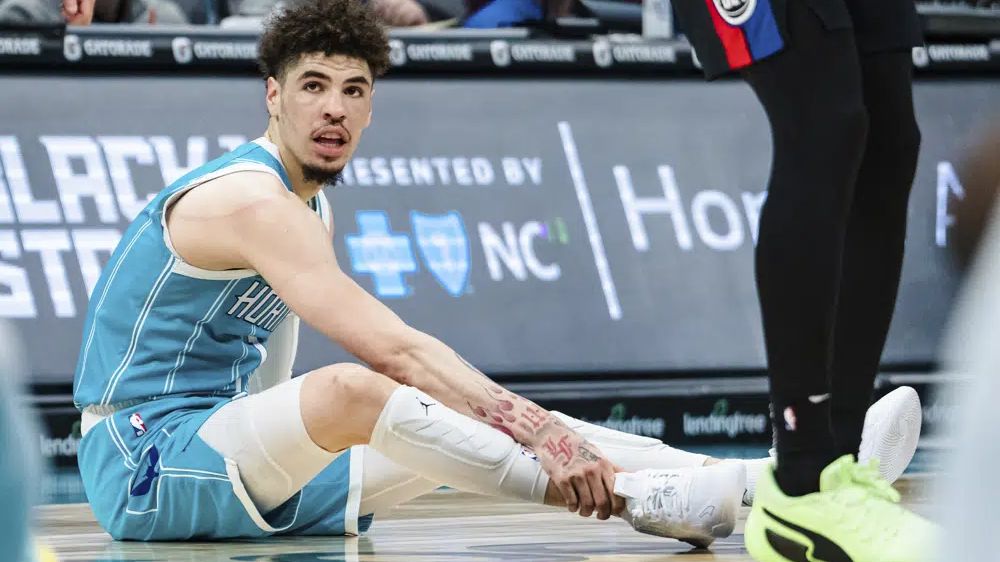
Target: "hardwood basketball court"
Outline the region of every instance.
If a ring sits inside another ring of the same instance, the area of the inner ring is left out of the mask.
[[[141,562],[178,561],[305,562],[309,561],[340,562],[442,562],[446,561],[479,562],[506,560],[529,562],[653,562],[664,561],[691,562],[750,562],[742,543],[742,530],[748,508],[743,508],[735,534],[712,545],[711,550],[697,550],[683,542],[638,534],[621,520],[599,521],[595,518],[586,520],[558,509],[440,489],[396,509],[391,515],[378,519],[364,536],[357,538],[329,537],[320,538],[300,537],[229,542],[167,543],[115,542],[99,528],[86,504],[45,505],[37,511],[38,535],[64,561],[98,561]],[[914,476],[897,482],[909,506],[923,512],[926,477]]]

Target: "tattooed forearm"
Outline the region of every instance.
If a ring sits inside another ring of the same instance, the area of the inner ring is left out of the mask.
[[[470,409],[475,416],[483,421],[517,427],[530,434],[534,434],[556,419],[533,403],[490,382],[481,385],[485,393],[487,399],[479,404],[467,403]]]
[[[504,421],[513,421],[512,417],[504,415],[502,411],[498,409],[496,411],[488,410],[481,406],[475,406],[468,402],[466,402],[470,410],[479,420],[508,435],[513,439],[517,440],[516,436],[511,429],[504,425]]]
[[[466,403],[473,417],[507,434],[520,443],[537,446],[542,451],[542,439],[553,434],[557,439],[569,430],[560,420],[532,402],[500,387],[456,353],[456,357],[472,372],[483,378],[479,385],[482,389],[482,399],[467,399]],[[562,448],[556,447],[553,451],[565,458],[558,458],[559,462],[568,462],[573,456],[573,445],[565,444],[567,452],[561,454]]]
[[[525,425],[530,427],[529,431],[536,432],[544,426],[551,416],[549,415],[538,407],[529,403],[521,413],[520,418]]]
[[[515,402],[519,397],[512,395],[509,397],[504,396],[504,391],[500,388],[481,385],[485,391],[486,395],[488,399],[479,405],[468,403],[472,411],[478,418],[492,423],[507,424],[512,424],[518,420],[517,416],[514,412],[515,408]]]

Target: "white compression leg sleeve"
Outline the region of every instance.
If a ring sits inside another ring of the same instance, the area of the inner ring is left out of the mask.
[[[298,377],[261,392],[234,400],[222,407],[210,416],[198,431],[198,435],[210,446],[226,458],[236,462],[244,486],[260,513],[265,514],[282,504],[305,486],[339,455],[323,449],[310,438],[301,415],[300,401],[301,387],[307,377]]]
[[[374,514],[378,518],[395,507],[432,491],[442,484],[429,480],[392,461],[368,446],[360,446],[365,449],[363,459],[363,485],[359,512],[361,515]]]
[[[654,438],[639,436],[602,427],[576,419],[556,411],[550,412],[576,432],[595,445],[606,455],[608,459],[628,472],[633,472],[644,469],[669,469],[702,466],[709,457],[705,455],[692,453],[673,448]]]
[[[448,408],[435,399],[413,387],[400,386],[389,398],[375,425],[369,445],[386,457],[430,481],[438,481],[467,491],[543,503],[549,478],[536,460],[524,454],[522,447],[506,434]]]

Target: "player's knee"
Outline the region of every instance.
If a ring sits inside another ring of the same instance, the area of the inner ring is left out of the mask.
[[[781,171],[796,177],[807,175],[806,181],[825,183],[838,186],[850,186],[863,158],[869,133],[869,115],[863,104],[846,103],[841,106],[826,112],[813,111],[801,117],[808,125],[797,119],[785,119],[781,125],[774,128],[775,172]],[[803,189],[799,181],[794,181],[793,191],[805,197],[823,196],[810,189]]]
[[[801,155],[808,158],[810,154],[855,154],[859,161],[863,152],[870,126],[869,113],[862,99],[845,99],[835,106],[809,106],[802,108],[787,107],[769,113],[776,150],[780,148],[787,153]]]
[[[371,403],[376,404],[383,403],[392,390],[393,383],[388,378],[361,365],[350,363],[339,363],[324,367],[310,374],[310,392],[317,392],[324,396],[331,403],[335,401],[352,405],[356,407]]]
[[[896,169],[908,176],[912,174],[915,167],[922,139],[919,127],[914,117],[910,114],[891,119],[881,119],[873,123],[869,143],[869,150],[878,154],[878,161],[880,166],[890,169]]]
[[[865,164],[878,167],[874,170],[868,170],[864,184],[859,184],[854,204],[858,212],[864,213],[874,221],[881,221],[888,225],[896,225],[905,220],[909,197],[917,164],[921,140],[920,130],[912,114],[877,118],[873,122],[867,146],[868,158],[875,158],[874,162]]]
[[[822,115],[812,113],[809,125],[786,123],[784,132],[775,131],[774,140],[775,160],[767,203],[768,220],[784,225],[799,225],[802,229],[821,225],[832,227],[845,224],[853,191],[854,181],[864,153],[869,121],[867,110],[860,104],[846,103],[835,110]]]
[[[901,143],[906,154],[911,156],[915,161],[919,151],[922,141],[922,135],[919,126],[914,117],[906,120],[905,124],[899,128],[898,133],[900,135]]]
[[[816,137],[812,139],[800,139],[815,149],[852,157],[859,164],[868,138],[870,122],[868,111],[862,103],[850,103],[830,112],[819,118],[820,127],[814,128]],[[842,161],[839,165],[843,166]]]
[[[310,437],[316,444],[328,451],[338,451],[350,446],[367,442],[376,421],[395,385],[391,380],[362,366],[353,364],[335,364],[312,371],[307,375],[300,392],[303,422]]]
[[[852,106],[838,117],[837,121],[839,125],[838,132],[842,141],[849,146],[864,147],[868,137],[870,124],[869,115],[867,109],[862,106]],[[858,154],[863,154],[863,150],[858,150]],[[857,143],[856,145],[846,143]]]

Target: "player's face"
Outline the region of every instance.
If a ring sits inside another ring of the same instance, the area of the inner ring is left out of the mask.
[[[302,170],[304,179],[322,183],[333,180],[347,164],[371,119],[373,78],[366,61],[341,55],[326,55],[318,53],[304,56],[287,70],[283,81],[268,78],[267,103],[269,112],[276,120],[278,142],[284,158],[291,156]]]

